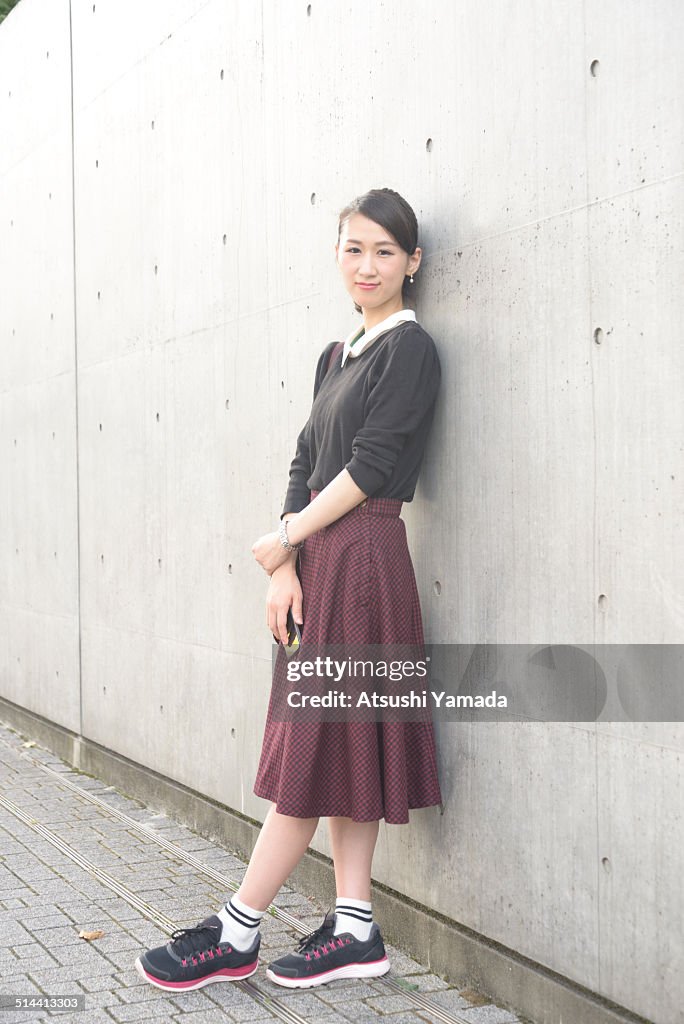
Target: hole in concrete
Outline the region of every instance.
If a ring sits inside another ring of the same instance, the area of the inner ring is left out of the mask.
[[[594,342],[598,345],[602,344],[603,338],[603,330],[599,327],[594,330],[593,336]]]
[[[438,597],[441,593],[442,586],[440,581],[436,580],[433,585],[434,592]]]
[[[593,77],[598,77],[600,66],[598,60],[593,60],[590,66],[590,72]]]
[[[433,142],[432,138],[428,138],[426,142],[426,150],[427,152],[431,152],[433,147]]]

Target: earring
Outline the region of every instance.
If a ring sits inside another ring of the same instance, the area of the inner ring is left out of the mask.
[[[414,283],[414,279],[413,274],[411,274],[410,279],[410,283],[412,284]]]

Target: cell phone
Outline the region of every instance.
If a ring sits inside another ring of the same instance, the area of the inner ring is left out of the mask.
[[[287,642],[284,646],[285,651],[288,658],[297,652],[301,643],[301,628],[293,619],[292,607],[288,611],[286,622],[287,638]],[[274,634],[274,640],[279,644],[283,643],[279,637]]]
[[[291,606],[287,614],[286,626],[288,639],[285,647],[286,655],[289,657],[297,652],[301,643],[301,630],[299,625],[295,622]]]

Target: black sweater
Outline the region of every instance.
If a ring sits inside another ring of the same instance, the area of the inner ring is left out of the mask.
[[[338,355],[327,373],[328,361],[335,342],[328,344],[320,355],[316,370],[313,403],[309,419],[298,436],[295,456],[290,466],[289,483],[282,514],[301,511],[310,501],[310,490],[322,490],[345,466],[358,487],[368,496],[412,500],[423,458],[441,375],[439,359],[432,337],[415,321],[405,321],[379,336],[356,358],[348,357],[345,366],[341,367],[342,351]]]

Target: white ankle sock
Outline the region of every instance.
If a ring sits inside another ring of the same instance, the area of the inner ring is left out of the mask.
[[[373,922],[370,902],[349,898],[337,897],[336,902],[336,921],[334,934],[337,935],[348,931],[361,941],[368,941]]]
[[[235,948],[242,951],[250,948],[257,934],[261,920],[265,912],[250,907],[240,900],[237,895],[233,895],[217,914],[222,923],[223,927],[220,941],[229,943]]]

